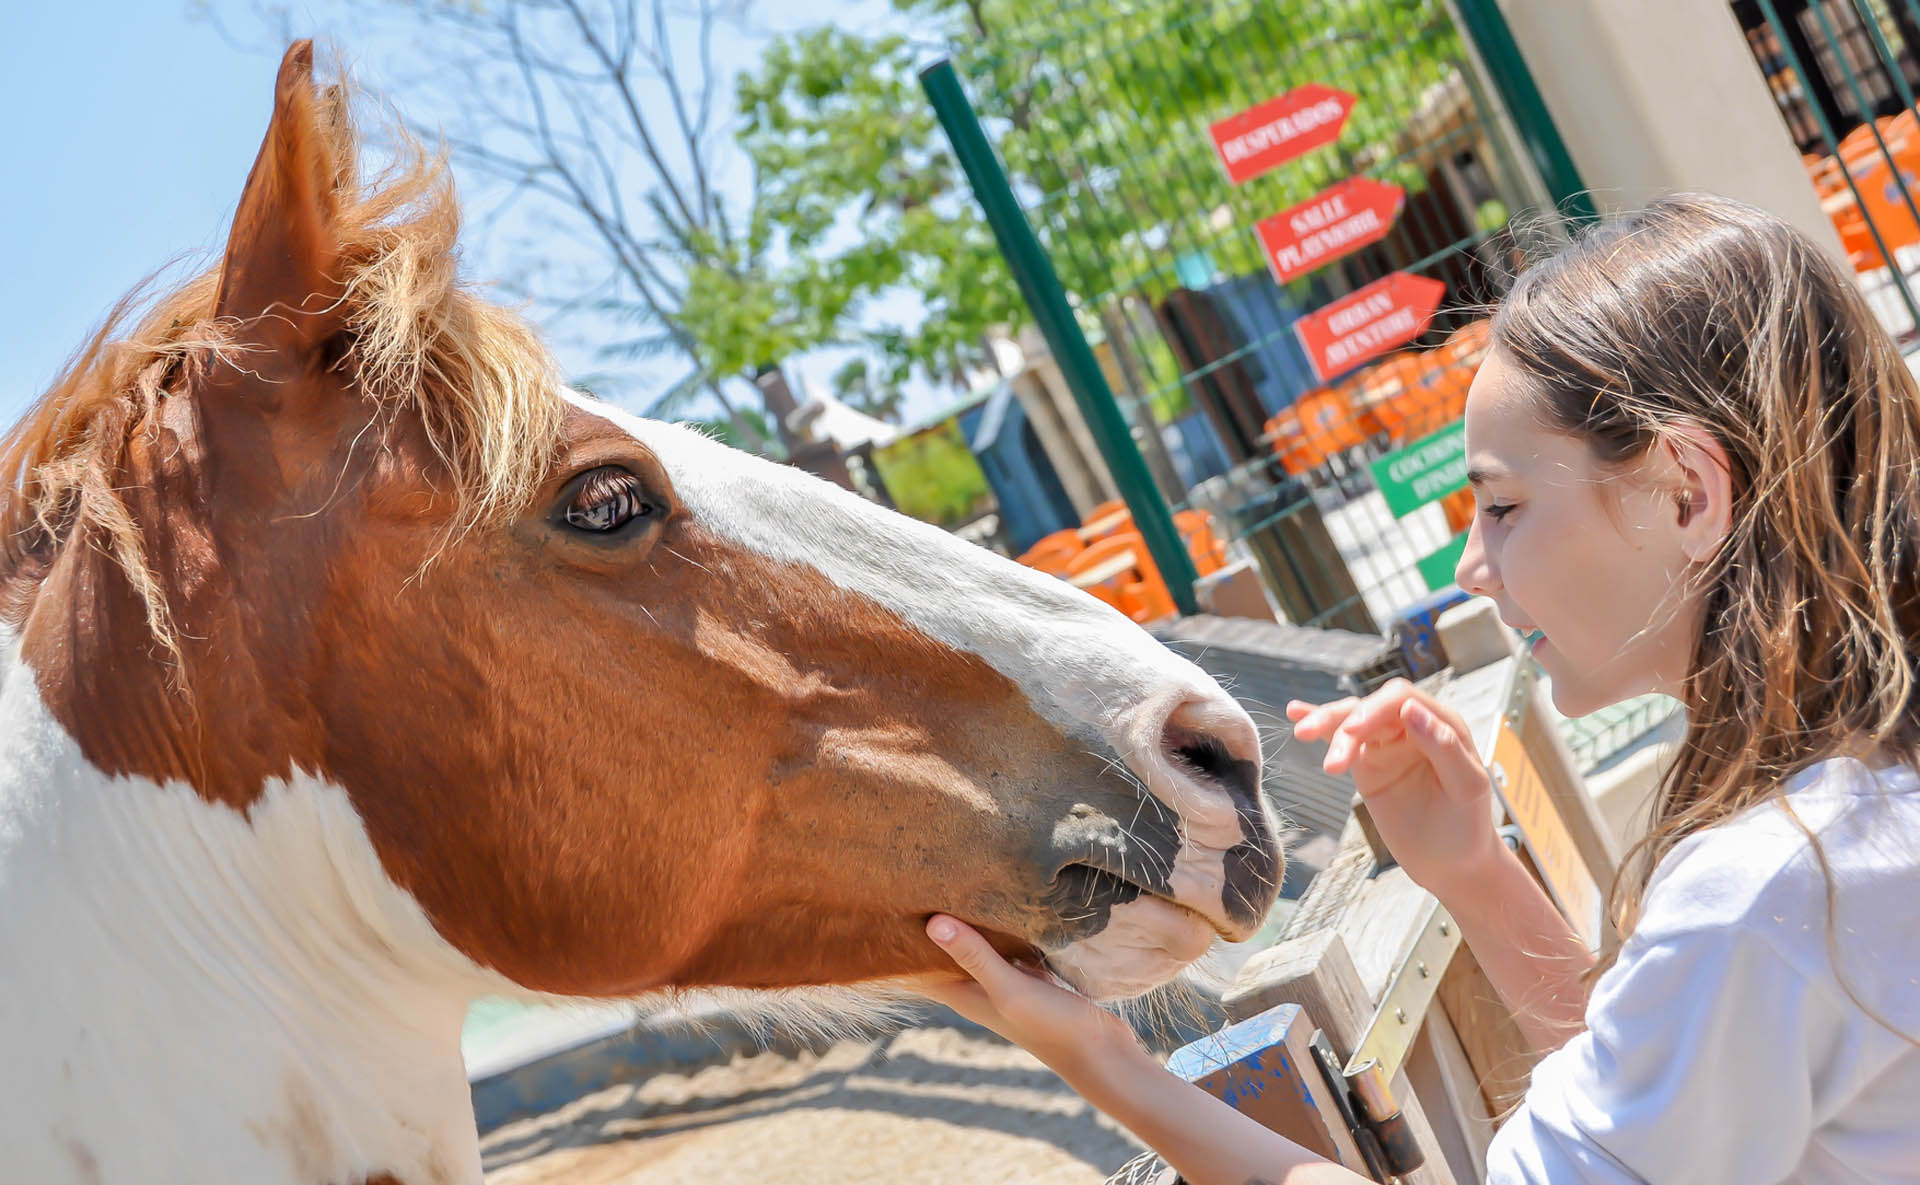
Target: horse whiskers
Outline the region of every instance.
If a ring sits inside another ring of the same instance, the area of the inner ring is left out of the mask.
[[[662,544],[664,550],[686,563],[718,579],[717,575],[704,565],[686,556],[669,546]]]

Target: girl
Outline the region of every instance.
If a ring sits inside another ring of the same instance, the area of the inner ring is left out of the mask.
[[[1356,701],[1288,707],[1299,738],[1329,741],[1326,769],[1351,774],[1400,864],[1453,912],[1475,954],[1545,1056],[1488,1154],[1492,1182],[1884,1182],[1920,1180],[1920,896],[1920,720],[1915,701],[1920,621],[1920,390],[1848,274],[1805,236],[1757,209],[1713,197],[1679,195],[1602,228],[1522,275],[1493,321],[1493,347],[1470,388],[1465,435],[1478,512],[1456,578],[1528,634],[1560,709],[1571,716],[1650,690],[1678,697],[1687,709],[1687,740],[1657,795],[1652,824],[1615,889],[1625,943],[1603,971],[1492,829],[1488,778],[1457,715],[1403,682]],[[959,920],[934,916],[928,931],[969,977],[929,993],[1030,1049],[1091,1101],[1133,1129],[1194,1185],[1359,1181],[1164,1072],[1117,1021],[1039,975],[1005,962]]]

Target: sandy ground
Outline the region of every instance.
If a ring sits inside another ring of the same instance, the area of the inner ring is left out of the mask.
[[[609,1088],[577,1099],[556,1111],[501,1127],[482,1138],[488,1185],[761,1185],[773,1181],[787,1185],[1097,1185],[1140,1151],[1132,1137],[1079,1099],[1031,1056],[988,1035],[948,1028],[925,1028],[873,1040],[841,1042],[820,1054],[738,1056],[731,1063]]]

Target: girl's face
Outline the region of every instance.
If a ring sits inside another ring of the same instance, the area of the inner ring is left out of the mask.
[[[1616,467],[1600,465],[1584,441],[1546,428],[1524,379],[1496,348],[1483,362],[1469,392],[1465,420],[1466,450],[1477,511],[1455,578],[1466,591],[1494,599],[1505,622],[1535,635],[1534,653],[1552,680],[1553,699],[1561,712],[1574,717],[1646,691],[1678,695],[1692,656],[1701,598],[1687,590],[1686,515],[1657,448],[1647,459]]]

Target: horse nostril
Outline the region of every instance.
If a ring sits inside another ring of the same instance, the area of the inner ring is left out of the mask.
[[[1210,733],[1194,731],[1169,722],[1162,733],[1162,752],[1171,764],[1199,780],[1213,783],[1224,789],[1236,804],[1252,804],[1258,801],[1258,764],[1235,755],[1223,739]]]

